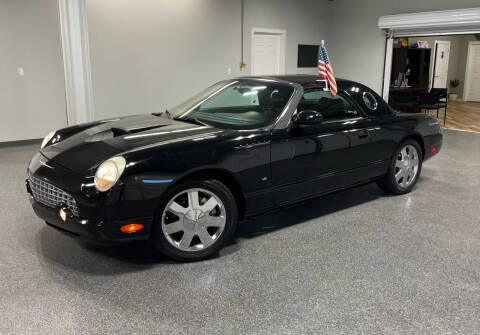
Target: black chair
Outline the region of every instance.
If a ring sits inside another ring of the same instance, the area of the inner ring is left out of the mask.
[[[444,108],[445,112],[444,115],[444,125],[446,121],[446,116],[448,104],[448,92],[447,88],[432,88],[430,91],[430,93],[436,94],[439,96],[439,100],[440,108]]]
[[[430,93],[438,94],[441,107],[442,108],[447,108],[448,100],[448,92],[447,88],[432,88],[430,91]]]
[[[448,103],[447,102],[448,91],[447,88],[431,88],[430,93],[433,93],[439,95],[440,99],[440,102]]]
[[[421,93],[419,96],[420,108],[425,111],[436,110],[438,119],[440,107],[441,108],[445,108],[444,111],[444,126],[446,122],[446,103],[441,102],[440,99],[440,95],[436,93],[430,93],[432,92],[428,93]]]

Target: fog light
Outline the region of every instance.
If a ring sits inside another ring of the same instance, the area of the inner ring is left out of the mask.
[[[121,226],[121,232],[126,233],[133,233],[140,230],[144,228],[144,225],[137,223],[133,223],[129,224]]]
[[[61,220],[65,222],[71,215],[71,213],[69,209],[65,207],[61,207],[58,212],[58,214]]]
[[[430,151],[432,153],[434,153],[436,150],[435,146],[434,148],[433,146]]]

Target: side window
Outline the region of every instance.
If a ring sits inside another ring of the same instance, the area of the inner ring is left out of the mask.
[[[379,106],[378,102],[374,96],[374,95],[367,91],[365,91],[364,93],[363,91],[362,98],[364,103],[367,108],[372,111],[376,111],[377,110]]]
[[[314,110],[322,113],[324,120],[331,121],[355,118],[360,116],[359,112],[356,109],[351,103],[339,94],[332,96],[331,92],[320,90],[310,90],[305,92],[298,106],[298,111],[307,110]]]

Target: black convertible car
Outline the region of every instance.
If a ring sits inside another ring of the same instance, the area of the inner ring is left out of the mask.
[[[186,261],[203,259],[216,252],[232,238],[239,219],[273,208],[375,180],[387,193],[402,194],[411,191],[419,177],[423,161],[439,151],[443,142],[439,124],[436,119],[426,115],[403,115],[396,112],[373,91],[358,83],[346,80],[337,80],[338,94],[334,97],[314,75],[289,75],[270,77],[245,77],[221,81],[181,104],[162,113],[98,121],[69,127],[52,132],[44,139],[40,152],[33,157],[28,168],[27,188],[36,214],[54,228],[86,240],[111,243],[150,239],[161,252],[177,260]]]

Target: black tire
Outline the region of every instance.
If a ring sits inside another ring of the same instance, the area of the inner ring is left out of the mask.
[[[399,195],[409,193],[414,187],[417,182],[421,172],[423,158],[422,154],[422,150],[419,144],[416,140],[412,139],[407,139],[399,145],[392,158],[389,168],[388,173],[384,177],[377,181],[377,184],[386,192],[391,194],[395,194]],[[397,171],[396,164],[402,150],[408,146],[411,146],[415,148],[418,155],[418,168],[416,173],[414,177],[411,182],[407,186],[403,187],[397,182],[395,175]]]
[[[169,190],[162,199],[159,209],[156,214],[152,234],[152,242],[156,249],[161,253],[177,261],[188,262],[197,261],[206,259],[215,254],[231,240],[236,230],[238,219],[238,212],[235,198],[231,192],[224,184],[217,180],[211,179],[195,179],[183,182]],[[165,235],[162,229],[162,220],[165,208],[168,204],[170,200],[183,191],[196,188],[206,190],[212,193],[220,199],[223,204],[225,212],[225,223],[223,230],[213,244],[201,250],[189,251],[181,250],[170,242]]]

